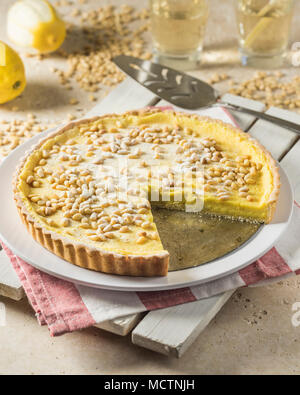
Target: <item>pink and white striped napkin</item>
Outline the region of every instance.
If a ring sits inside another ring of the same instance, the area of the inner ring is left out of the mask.
[[[263,285],[268,281],[277,281],[288,276],[300,274],[300,249],[298,237],[300,233],[300,206],[295,202],[292,220],[285,234],[274,248],[257,261],[240,271],[212,282],[196,286],[166,291],[144,292],[122,292],[97,289],[75,284],[53,277],[34,268],[15,255],[4,245],[3,246],[16,272],[35,311],[40,325],[47,325],[52,336],[57,336],[66,333],[86,328],[105,321],[128,315],[195,301],[245,286]],[[222,109],[213,109],[205,114],[224,121],[234,123],[233,118]]]

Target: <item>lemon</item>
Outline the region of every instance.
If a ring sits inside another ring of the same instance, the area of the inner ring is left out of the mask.
[[[25,88],[26,84],[25,70],[24,65],[20,57],[14,50],[4,43],[0,41],[0,105],[14,99],[22,93]]]
[[[51,4],[45,0],[20,0],[13,5],[8,12],[7,25],[7,32],[11,41],[17,45],[31,49],[40,54],[54,52],[61,46],[65,39],[66,35],[66,27],[64,21],[62,21]]]

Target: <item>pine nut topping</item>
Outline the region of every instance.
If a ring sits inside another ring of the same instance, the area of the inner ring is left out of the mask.
[[[143,236],[139,237],[137,240],[137,244],[145,244],[147,242],[147,238]]]
[[[61,226],[66,234],[85,236],[90,241],[115,244],[118,237],[121,242],[135,242],[142,245],[150,240],[160,240],[154,225],[149,219],[151,206],[148,200],[148,187],[160,189],[162,194],[171,190],[173,198],[181,188],[195,186],[197,171],[201,170],[199,191],[202,187],[207,195],[221,202],[240,197],[250,202],[255,200],[255,189],[252,185],[260,181],[262,165],[248,155],[236,155],[232,152],[223,152],[221,146],[214,139],[205,136],[205,131],[186,128],[180,125],[168,126],[153,124],[146,124],[130,126],[133,115],[128,118],[120,119],[113,115],[107,120],[100,119],[77,127],[78,138],[74,132],[71,139],[65,142],[58,140],[52,145],[43,145],[48,148],[42,151],[33,168],[28,171],[26,181],[29,192],[28,198],[38,214],[44,217],[43,221],[57,221],[56,226]],[[128,181],[128,188],[119,182],[120,173]],[[119,173],[115,172],[117,160],[122,162]],[[32,188],[42,188],[41,194],[36,190]],[[183,181],[178,174],[186,176]],[[127,159],[134,159],[127,164]]]

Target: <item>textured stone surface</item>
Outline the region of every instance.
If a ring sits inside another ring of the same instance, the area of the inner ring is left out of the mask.
[[[0,328],[0,374],[40,374],[44,373],[59,374],[233,374],[291,374],[300,373],[300,328],[293,328],[292,321],[292,304],[300,300],[300,279],[293,278],[282,282],[260,288],[243,289],[234,295],[213,321],[196,341],[191,349],[179,360],[171,359],[132,345],[129,337],[120,337],[95,328],[53,339],[49,335],[47,329],[39,327],[31,309],[26,301],[16,302],[0,297],[0,302],[6,305],[7,325]],[[13,118],[34,111],[43,119],[61,120],[66,118],[68,113],[83,113],[68,105],[70,97],[80,97],[80,108],[86,110],[94,105],[87,100],[88,95],[82,95],[76,88],[70,92],[65,90],[58,84],[55,76],[47,68],[60,63],[55,57],[43,63],[32,60],[32,68],[28,74],[29,84],[27,94],[18,101],[0,108],[0,117]],[[229,72],[237,78],[244,78],[248,75],[252,75],[253,70],[241,68],[238,61],[231,1],[221,2],[217,0],[211,0],[211,15],[207,36],[203,67],[195,75],[206,77],[218,71]],[[3,28],[6,9],[11,0],[2,0],[0,6],[0,38],[5,39]],[[299,41],[299,22],[295,20],[293,25],[292,42]],[[299,68],[286,67],[286,72],[291,75],[299,73]],[[16,114],[11,112],[13,106],[18,106],[20,111]],[[99,5],[99,1],[89,0],[86,7],[90,4]],[[300,5],[298,1],[296,15],[300,19]],[[143,2],[135,0],[129,3],[141,4]],[[110,3],[121,3],[121,1],[114,1]]]

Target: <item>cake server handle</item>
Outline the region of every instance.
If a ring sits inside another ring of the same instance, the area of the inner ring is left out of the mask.
[[[289,130],[296,133],[300,136],[300,124],[296,124],[296,123],[281,119],[277,117],[264,113],[253,110],[236,105],[230,104],[226,102],[220,101],[213,105],[216,106],[221,106],[226,108],[227,109],[244,113],[248,114],[260,119],[273,123],[277,124],[279,126]]]

